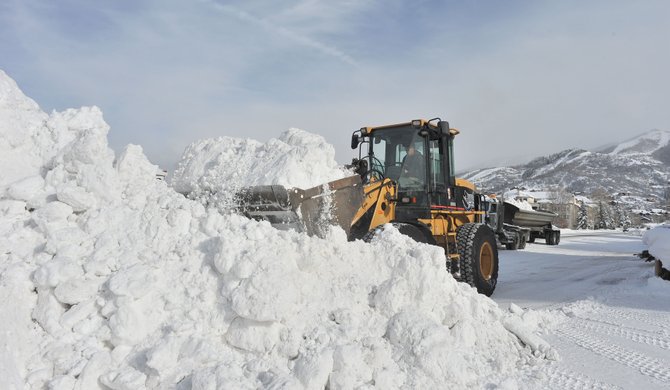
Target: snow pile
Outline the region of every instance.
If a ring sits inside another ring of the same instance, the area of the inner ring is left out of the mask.
[[[503,382],[521,366],[553,353],[535,334],[539,328],[532,316],[500,310],[494,302],[453,279],[445,270],[442,250],[416,242],[389,228],[374,243],[348,242],[342,229],[333,229],[326,239],[273,229],[269,224],[223,214],[183,197],[154,176],[156,169],[137,146],[129,145],[117,159],[107,145],[107,128],[97,108],[86,108],[45,115],[2,72],[0,104],[0,136],[13,142],[2,154],[0,170],[17,167],[0,181],[0,345],[0,388],[97,389],[188,388],[199,389],[232,388],[316,389],[476,387]],[[229,139],[231,150],[267,151],[262,145],[253,141]],[[314,142],[315,136],[293,131],[283,139],[292,146]],[[284,175],[287,185],[311,184]],[[220,169],[216,175],[237,180],[234,174]],[[314,172],[331,167],[327,158]],[[325,175],[338,176],[335,167]],[[215,146],[226,150],[221,139]],[[206,161],[193,154],[193,161]]]
[[[339,166],[335,160],[335,149],[323,137],[294,128],[286,131],[277,139],[272,139],[265,143],[249,139],[222,137],[197,141],[187,147],[171,180],[173,187],[179,192],[209,204],[215,204],[224,208],[229,205],[230,196],[242,187],[275,184],[306,189],[353,174]]]
[[[660,225],[644,233],[642,240],[648,247],[649,253],[666,264],[670,264],[670,225]]]
[[[514,198],[506,198],[505,197],[504,202],[512,205],[516,207],[521,210],[533,210],[531,205],[528,201],[524,200],[518,200]]]

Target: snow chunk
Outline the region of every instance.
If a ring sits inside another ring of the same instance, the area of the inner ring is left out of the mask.
[[[40,196],[44,191],[45,180],[39,175],[33,175],[35,176],[30,176],[17,181],[8,186],[6,193],[9,198],[29,202],[35,198]]]
[[[101,283],[97,280],[77,279],[75,278],[59,284],[54,290],[54,294],[59,301],[63,303],[73,305],[92,298],[95,297]]]
[[[47,119],[47,115],[41,111],[36,103],[24,95],[13,80],[0,69],[0,154],[5,162],[0,170],[0,188],[25,177],[39,174],[43,158],[44,147],[51,141],[50,133],[44,129],[43,124]]]
[[[81,267],[77,262],[70,258],[64,257],[55,257],[55,258],[38,268],[33,275],[33,279],[38,286],[54,287],[63,282],[75,277],[84,275]]]
[[[264,353],[269,351],[277,344],[282,328],[278,322],[260,322],[238,317],[231,324],[226,334],[226,340],[232,345],[236,347],[247,351]]]
[[[58,200],[70,206],[74,212],[81,212],[94,207],[96,204],[96,198],[90,193],[83,188],[75,185],[65,185],[58,189],[56,195]]]
[[[143,153],[142,146],[129,144],[124,148],[116,162],[115,167],[121,179],[127,182],[134,182],[135,185],[142,184],[149,184],[155,181],[158,170],[158,166],[151,163]]]

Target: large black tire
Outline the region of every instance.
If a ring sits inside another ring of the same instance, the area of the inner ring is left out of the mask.
[[[513,241],[504,245],[507,250],[516,250],[518,249],[520,245],[519,236],[515,234]]]
[[[494,233],[487,225],[481,224],[468,223],[461,226],[457,231],[457,244],[460,257],[460,266],[461,280],[476,288],[478,292],[487,296],[491,296],[496,288],[499,267],[498,254]]]
[[[520,233],[519,236],[519,242],[518,249],[520,250],[525,249],[526,245],[526,239],[525,235]]]
[[[546,234],[546,244],[549,245],[558,245],[560,241],[560,231],[551,231],[547,233]]]

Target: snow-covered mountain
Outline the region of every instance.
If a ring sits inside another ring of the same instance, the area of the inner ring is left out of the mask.
[[[569,149],[547,156],[537,158],[526,164],[510,167],[499,167],[482,169],[466,172],[462,177],[472,181],[486,192],[500,193],[510,188],[519,187],[563,190],[588,194],[597,191],[604,191],[609,194],[625,193],[638,198],[660,200],[667,196],[670,177],[670,131],[655,129],[623,142],[591,151],[580,149]]]

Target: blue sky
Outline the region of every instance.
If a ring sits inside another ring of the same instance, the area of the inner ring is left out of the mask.
[[[339,162],[347,162],[354,154],[348,147],[350,133],[361,126],[385,124],[438,115],[462,131],[457,142],[456,159],[460,169],[519,162],[570,147],[589,148],[621,140],[653,128],[670,129],[670,110],[666,107],[670,90],[670,29],[666,20],[670,12],[670,2],[660,0],[622,1],[522,1],[470,0],[458,1],[296,0],[292,1],[156,0],[147,1],[5,0],[0,5],[0,65],[46,112],[91,104],[101,107],[110,126],[110,144],[117,152],[127,143],[141,144],[152,161],[170,169],[188,144],[197,139],[224,135],[268,140],[291,126],[321,134],[336,147]]]

